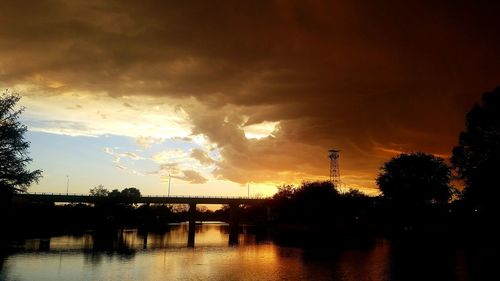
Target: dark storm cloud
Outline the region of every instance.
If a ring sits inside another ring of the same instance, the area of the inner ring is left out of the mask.
[[[107,92],[110,96],[137,95],[195,97],[203,106],[187,110],[195,126],[194,131],[206,135],[221,148],[222,159],[216,172],[219,176],[240,182],[269,180],[278,178],[325,175],[326,150],[331,146],[342,149],[342,174],[352,177],[373,177],[382,161],[398,151],[421,150],[437,154],[448,154],[464,121],[464,114],[481,93],[500,84],[500,42],[499,5],[493,1],[195,1],[35,1],[29,4],[18,1],[3,1],[0,8],[0,82],[5,86],[27,82],[47,85],[55,81],[64,85],[56,89],[47,86],[48,93],[71,89]],[[243,115],[250,116],[246,125],[269,121],[281,121],[280,129],[274,137],[260,140],[247,140],[242,132]]]

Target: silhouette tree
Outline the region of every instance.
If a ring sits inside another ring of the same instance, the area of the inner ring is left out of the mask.
[[[109,192],[108,196],[111,197],[117,197],[121,196],[121,192],[117,189],[114,189],[110,192]]]
[[[126,188],[121,191],[121,196],[125,197],[134,198],[141,197],[141,193],[139,189],[132,187],[130,188]]]
[[[6,91],[0,95],[0,193],[0,197],[5,198],[10,197],[13,193],[26,191],[29,185],[38,181],[42,174],[41,170],[29,171],[26,166],[33,160],[28,155],[29,142],[24,139],[24,134],[27,130],[27,127],[19,122],[18,119],[25,108],[16,109],[16,103],[20,100],[20,96]]]
[[[333,208],[339,196],[338,192],[330,181],[323,181],[321,182],[303,182],[299,188],[294,193],[292,207],[296,213],[295,216],[300,222],[323,223],[325,219],[330,220],[334,212]]]
[[[95,187],[91,189],[90,189],[89,193],[93,196],[98,196],[105,197],[109,195],[109,191],[102,185],[99,185]]]
[[[377,178],[377,183],[384,197],[394,202],[405,203],[424,203],[430,201],[447,202],[452,193],[452,189],[450,185],[451,175],[451,169],[444,163],[443,159],[429,154],[419,153],[413,153],[411,154],[401,154],[391,159],[382,166],[381,171]]]
[[[291,185],[281,185],[283,186],[278,186],[278,191],[273,195],[273,199],[276,201],[292,200],[295,190],[293,186]]]
[[[332,183],[329,181],[323,181],[321,182],[303,182],[299,188],[295,191],[293,197],[297,200],[306,203],[315,204],[322,201],[328,201],[333,200],[337,198],[339,194]]]
[[[348,192],[342,193],[341,196],[343,198],[368,198],[369,196],[357,189],[350,188]]]
[[[120,195],[122,198],[126,198],[126,200],[131,202],[135,200],[134,199],[141,197],[141,194],[139,189],[132,187],[128,188],[126,188],[122,190]],[[126,203],[123,205],[132,206],[132,205],[135,206],[138,204],[134,203]]]
[[[453,150],[451,161],[460,179],[464,180],[465,185],[464,198],[470,202],[491,206],[495,206],[500,194],[500,189],[498,185],[498,174],[500,171],[500,86],[490,92],[485,93],[482,98],[482,104],[476,104],[468,113],[466,117],[466,130],[460,133],[459,138],[459,144]]]

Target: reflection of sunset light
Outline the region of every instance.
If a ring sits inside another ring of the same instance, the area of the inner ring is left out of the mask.
[[[347,250],[343,252],[338,264],[338,271],[345,275],[350,276],[351,280],[362,280],[366,279],[376,281],[382,281],[390,279],[388,275],[387,269],[390,265],[390,245],[385,241],[378,241],[379,245],[375,247],[370,251],[365,251]]]
[[[187,248],[187,223],[182,223],[175,225],[171,225],[171,229],[164,233],[142,233],[135,230],[126,230],[114,232],[87,234],[73,237],[69,236],[53,237],[42,241],[38,239],[27,240],[24,247],[27,252],[9,257],[3,266],[22,280],[35,280],[34,276],[46,276],[45,280],[54,280],[55,273],[65,281],[75,274],[93,279],[106,280],[204,280],[208,277],[212,280],[297,280],[317,280],[327,276],[339,277],[343,280],[361,280],[368,279],[376,281],[387,280],[391,264],[391,246],[389,241],[380,240],[372,247],[364,249],[347,249],[333,253],[326,249],[318,254],[334,257],[325,267],[323,261],[305,260],[304,256],[315,254],[305,249],[279,246],[268,240],[256,241],[256,236],[252,234],[239,234],[239,246],[228,246],[227,224],[197,224],[194,248]],[[92,243],[93,239],[100,240],[97,250]],[[28,254],[32,250],[36,254]]]

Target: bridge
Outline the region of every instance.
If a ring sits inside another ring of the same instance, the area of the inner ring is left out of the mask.
[[[43,193],[17,193],[15,197],[31,201],[38,202],[69,203],[101,203],[105,202],[116,203],[158,204],[230,204],[228,205],[236,204],[240,205],[243,204],[247,205],[256,204],[260,204],[269,202],[271,198],[243,197],[233,197],[211,196],[145,196],[135,197],[113,196],[99,196],[80,194]]]
[[[78,194],[37,193],[19,193],[14,195],[17,198],[24,200],[35,202],[64,203],[117,203],[150,204],[189,204],[189,219],[188,242],[188,247],[194,247],[195,236],[196,208],[196,204],[226,204],[230,206],[229,237],[229,244],[238,244],[239,209],[239,205],[267,204],[271,202],[270,198],[233,197],[209,196],[144,196],[136,197],[114,196],[101,196]]]

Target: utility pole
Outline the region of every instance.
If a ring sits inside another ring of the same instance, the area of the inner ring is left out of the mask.
[[[250,187],[248,182],[247,184],[247,189],[248,197],[250,197]]]
[[[67,195],[69,195],[69,177],[67,174]]]

